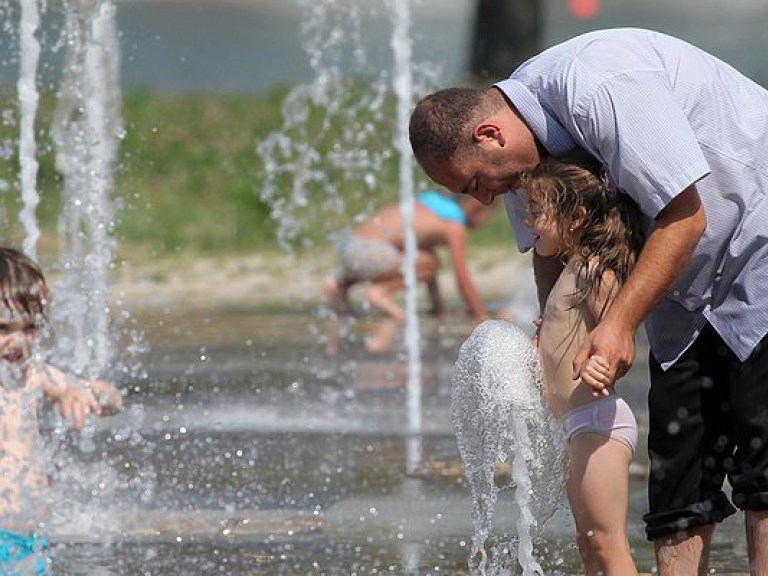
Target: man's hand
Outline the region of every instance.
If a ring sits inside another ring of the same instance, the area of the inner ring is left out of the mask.
[[[578,380],[579,376],[592,387],[596,396],[609,394],[608,388],[613,387],[616,381],[627,373],[633,364],[635,352],[634,333],[613,324],[607,317],[587,337],[573,360],[573,378]],[[596,366],[607,362],[607,371],[601,378],[594,378]],[[590,365],[590,359],[596,356],[600,357],[600,361],[594,360]]]

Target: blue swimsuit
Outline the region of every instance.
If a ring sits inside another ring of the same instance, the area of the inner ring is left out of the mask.
[[[34,576],[44,576],[49,575],[47,557],[48,543],[44,537],[38,534],[22,534],[7,530],[0,530],[0,573],[4,576],[16,576],[22,574],[18,571],[23,568],[25,575],[29,573],[28,568],[34,567]]]
[[[464,225],[468,224],[466,215],[457,201],[436,191],[429,190],[420,193],[417,198],[418,202],[426,207],[441,219],[458,222]]]

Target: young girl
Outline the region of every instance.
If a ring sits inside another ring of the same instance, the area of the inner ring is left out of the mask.
[[[628,503],[628,473],[637,439],[637,424],[629,405],[617,395],[596,396],[591,385],[607,383],[608,363],[596,355],[588,361],[582,378],[572,379],[572,362],[583,340],[607,311],[629,273],[641,248],[644,237],[639,209],[625,194],[617,191],[595,160],[581,152],[566,159],[545,161],[523,177],[521,184],[526,196],[528,212],[526,222],[536,236],[534,248],[539,255],[561,257],[564,268],[548,297],[542,317],[539,338],[539,348],[544,376],[546,400],[554,415],[562,422],[568,445],[567,493],[577,529],[579,550],[588,575],[628,575],[637,574],[630,552],[626,528]]]

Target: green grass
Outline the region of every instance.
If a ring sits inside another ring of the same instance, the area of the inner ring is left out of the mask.
[[[368,213],[378,206],[397,199],[397,155],[389,149],[393,133],[394,106],[388,99],[378,113],[365,105],[365,95],[352,86],[335,117],[329,117],[321,106],[301,100],[309,118],[300,127],[284,128],[281,108],[289,90],[283,88],[262,96],[162,95],[146,92],[130,92],[123,95],[123,118],[126,134],[121,146],[114,196],[119,207],[116,233],[121,252],[139,251],[159,256],[180,253],[191,255],[227,255],[279,249],[276,237],[278,222],[271,217],[271,208],[258,197],[265,180],[264,164],[256,146],[269,135],[281,130],[294,143],[306,142],[321,155],[313,167],[323,171],[324,178],[308,185],[306,207],[288,201],[280,219],[294,218],[303,223],[294,246],[325,244],[328,235],[348,224],[355,216]],[[15,94],[0,95],[0,111],[4,112],[0,126],[0,182],[7,190],[1,193],[3,240],[17,242],[24,236],[18,221],[19,199],[17,142],[19,112]],[[37,215],[43,232],[42,246],[55,246],[61,181],[55,169],[49,129],[55,104],[52,95],[42,95],[38,119],[38,158],[40,165],[38,184],[41,200]],[[363,174],[330,166],[326,159],[338,150],[365,150],[377,159],[374,186],[367,185]],[[497,215],[490,224],[473,235],[473,243],[490,244],[509,239],[509,231],[502,215]],[[276,178],[278,198],[290,198],[293,174]],[[294,150],[292,159],[302,158],[302,152]],[[418,185],[429,185],[422,177]]]

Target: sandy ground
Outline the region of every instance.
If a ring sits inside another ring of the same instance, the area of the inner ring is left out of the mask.
[[[331,251],[302,256],[273,253],[221,258],[166,258],[139,263],[130,261],[121,266],[113,284],[113,297],[129,310],[146,311],[180,308],[241,308],[308,307],[324,302],[323,281],[335,268],[335,256]],[[473,249],[470,253],[470,271],[486,304],[498,306],[509,299],[517,287],[529,285],[532,280],[529,258],[520,255],[511,247],[507,249],[493,248]],[[458,305],[459,297],[451,268],[445,257],[440,276],[440,283],[449,305]]]

